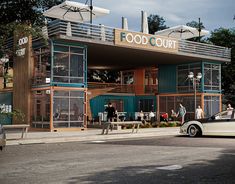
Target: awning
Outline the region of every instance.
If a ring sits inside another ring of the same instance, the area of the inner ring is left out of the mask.
[[[91,9],[91,8],[89,5],[76,2],[72,1],[66,1],[56,6],[54,6],[43,13],[43,15],[47,17],[59,19],[74,22],[83,22],[90,21]],[[92,19],[95,18],[106,15],[110,13],[110,11],[106,9],[93,6],[92,7]]]
[[[159,35],[164,36],[171,37],[179,39],[187,39],[197,37],[199,37],[199,32],[197,28],[195,28],[188,26],[183,25],[180,25],[176,26],[166,29],[156,32],[155,31],[155,35]],[[200,36],[204,36],[209,34],[209,31],[205,30],[201,30],[200,35]]]

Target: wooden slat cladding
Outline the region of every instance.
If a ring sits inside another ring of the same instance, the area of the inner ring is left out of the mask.
[[[31,108],[30,110],[31,92],[30,90],[31,86],[31,82],[33,67],[32,46],[32,38],[31,36],[27,36],[17,33],[19,34],[15,34],[14,41],[15,52],[16,54],[13,65],[14,71],[13,82],[14,80],[13,91],[13,108],[16,109],[20,110],[24,115],[24,123],[29,124],[30,124],[30,114]],[[13,118],[13,124],[21,124],[22,120],[15,118]]]

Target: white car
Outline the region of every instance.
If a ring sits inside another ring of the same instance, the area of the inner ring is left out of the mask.
[[[0,125],[0,150],[3,150],[4,146],[5,148],[6,142],[6,136],[3,128],[2,127],[1,123]]]
[[[223,136],[235,136],[235,110],[230,110],[228,111],[224,111],[216,114],[209,118],[201,119],[194,120],[185,122],[180,128],[180,133],[183,134],[188,135],[191,137],[201,136],[204,135]]]

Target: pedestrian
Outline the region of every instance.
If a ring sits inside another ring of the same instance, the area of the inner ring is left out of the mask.
[[[144,114],[142,110],[141,110],[138,115],[138,119],[139,121],[143,121],[144,119]]]
[[[233,109],[235,109],[231,106],[230,102],[227,106],[227,115],[232,115]]]
[[[199,104],[196,110],[196,119],[200,119],[204,118],[204,113],[200,105]]]
[[[165,113],[161,114],[160,119],[160,123],[161,121],[168,122],[168,113]]]
[[[172,108],[171,113],[171,117],[172,121],[176,121],[175,120],[177,116],[177,114]]]
[[[150,110],[149,117],[151,124],[154,122],[155,118],[155,116],[153,112],[151,111]]]
[[[179,107],[179,109],[177,115],[178,116],[181,118],[181,124],[185,123],[184,122],[184,120],[186,113],[186,109],[180,102]]]
[[[107,113],[107,122],[104,122],[103,127],[102,134],[104,134],[106,128],[106,134],[108,134],[108,133],[110,126],[112,131],[111,121],[112,123],[114,116],[115,118],[115,108],[111,105],[113,104],[109,103],[107,108],[105,110]]]

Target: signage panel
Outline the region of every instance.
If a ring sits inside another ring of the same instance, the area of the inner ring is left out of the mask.
[[[164,36],[146,34],[138,32],[132,32],[124,30],[115,29],[115,45],[126,46],[136,48],[141,48],[149,50],[157,51],[170,52],[178,52],[178,40],[173,38],[163,37]]]

